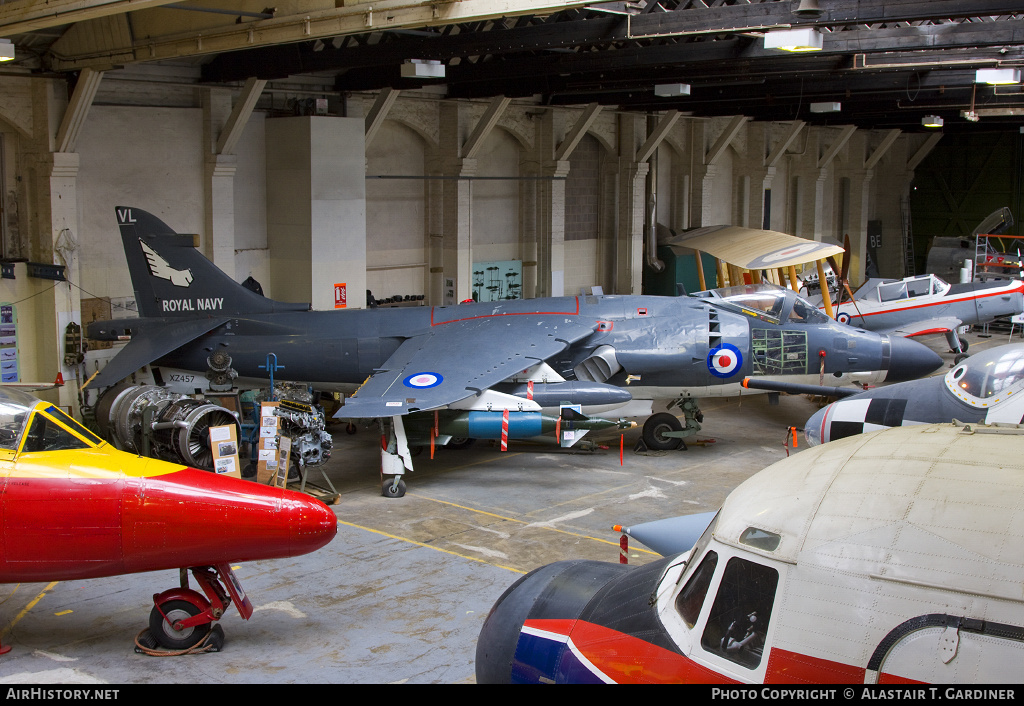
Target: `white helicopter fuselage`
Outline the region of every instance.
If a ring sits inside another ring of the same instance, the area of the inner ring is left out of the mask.
[[[734,490],[691,551],[636,568],[576,560],[541,567],[507,591],[493,608],[477,643],[477,683],[496,681],[650,682],[851,684],[972,683],[990,684],[1018,682],[1024,651],[1024,554],[1019,549],[1024,527],[1024,442],[1020,430],[973,425],[936,424],[899,427],[843,439],[795,454],[753,476]]]

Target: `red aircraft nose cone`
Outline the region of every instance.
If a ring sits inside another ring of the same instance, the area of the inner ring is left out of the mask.
[[[123,538],[124,558],[127,571],[145,571],[176,567],[209,565],[298,556],[317,550],[331,541],[337,532],[337,519],[333,511],[320,501],[304,494],[190,468],[182,468],[176,472],[135,479],[125,498]]]
[[[293,556],[312,552],[328,544],[337,534],[337,518],[334,512],[320,500],[298,493],[291,493],[292,497],[281,513],[288,518]]]

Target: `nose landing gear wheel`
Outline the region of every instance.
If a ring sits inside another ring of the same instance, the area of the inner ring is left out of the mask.
[[[170,650],[183,650],[191,648],[200,642],[210,630],[210,624],[206,623],[177,630],[172,626],[175,622],[185,620],[197,615],[202,612],[198,607],[186,601],[180,600],[169,600],[158,609],[155,605],[151,612],[149,622],[151,634],[160,646]]]

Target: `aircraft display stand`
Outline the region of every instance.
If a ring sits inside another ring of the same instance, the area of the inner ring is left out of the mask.
[[[292,464],[291,451],[294,439],[282,432],[280,418],[274,411],[282,403],[278,401],[265,401],[260,404],[259,414],[257,458],[257,482],[282,487],[298,485],[300,492],[311,495],[328,505],[335,503],[340,496],[321,466],[320,474],[327,487],[308,482],[308,476],[312,467],[308,465],[300,468],[298,481],[288,481],[288,475]]]

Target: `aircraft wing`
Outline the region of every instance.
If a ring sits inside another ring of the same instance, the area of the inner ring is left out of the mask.
[[[877,331],[882,334],[891,334],[906,337],[910,337],[935,333],[943,333],[954,330],[964,324],[958,317],[947,316],[949,317],[937,317],[911,322],[885,330]],[[857,317],[851,318],[851,325],[857,325]]]
[[[805,239],[776,231],[756,229],[726,225],[718,225],[699,228],[676,235],[666,242],[670,246],[691,248],[705,252],[721,260],[746,269],[768,269],[812,262],[830,256],[844,254],[844,249],[836,244]]]
[[[230,317],[191,319],[178,320],[147,332],[145,336],[137,335],[132,338],[99,373],[85,383],[83,387],[101,388],[112,385],[143,367],[171,352],[188,342],[205,334],[229,321]]]
[[[493,316],[461,320],[433,326],[429,332],[406,339],[378,371],[374,372],[352,397],[348,399],[335,416],[341,418],[372,418],[393,416],[443,407],[484,391],[507,378],[560,352],[593,332],[596,322],[584,323],[573,317],[553,315],[515,315]]]

